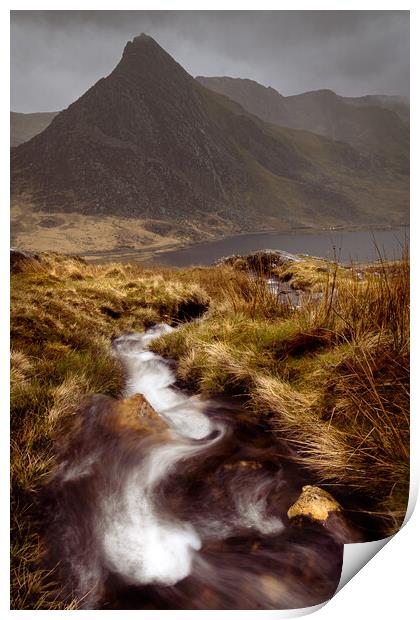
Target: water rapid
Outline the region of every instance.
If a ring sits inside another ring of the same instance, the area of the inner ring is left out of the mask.
[[[184,393],[177,388],[173,364],[147,349],[150,341],[173,328],[162,323],[141,334],[124,335],[114,340],[113,349],[125,369],[126,379],[125,393],[120,401],[97,395],[86,404],[60,448],[57,466],[47,486],[45,533],[47,548],[46,564],[51,567],[65,594],[76,599],[81,608],[122,609],[278,609],[312,606],[333,596],[340,577],[343,547],[319,526],[296,527],[288,521],[286,514],[305,481],[289,459],[289,449],[274,442],[262,420],[244,410],[240,403],[208,400]]]

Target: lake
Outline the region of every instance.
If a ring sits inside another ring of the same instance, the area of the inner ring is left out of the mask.
[[[266,249],[281,250],[296,254],[306,254],[331,259],[335,257],[340,263],[359,262],[371,262],[379,257],[378,252],[386,259],[396,259],[401,258],[404,245],[409,243],[409,226],[402,226],[390,229],[336,230],[274,233],[259,233],[245,234],[229,237],[214,241],[196,244],[182,249],[160,253],[153,259],[154,263],[166,264],[180,267],[194,265],[210,265],[222,257],[234,254],[247,254],[253,251]]]

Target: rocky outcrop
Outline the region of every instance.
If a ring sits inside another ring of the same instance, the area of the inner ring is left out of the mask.
[[[303,260],[296,255],[280,250],[275,250],[267,249],[265,250],[256,251],[246,255],[233,255],[220,258],[216,264],[222,264],[229,265],[237,269],[250,269],[265,275],[270,275],[275,268],[291,262],[299,262]]]

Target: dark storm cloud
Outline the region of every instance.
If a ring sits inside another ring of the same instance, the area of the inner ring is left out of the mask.
[[[225,75],[251,78],[265,85],[271,85],[284,95],[322,88],[329,88],[343,95],[361,95],[370,93],[408,95],[409,85],[409,11],[102,11],[13,11],[11,21],[11,108],[18,111],[44,111],[65,108],[97,80],[110,72],[119,60],[126,41],[143,31],[153,37],[192,75]]]

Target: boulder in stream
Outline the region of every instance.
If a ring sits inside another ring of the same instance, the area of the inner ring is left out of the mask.
[[[142,394],[136,394],[131,397],[119,401],[115,401],[108,414],[106,422],[108,427],[117,432],[121,432],[126,430],[137,431],[146,434],[158,433],[169,429],[168,425],[154,409]]]
[[[352,524],[348,520],[344,510],[331,494],[319,487],[310,485],[304,486],[300,495],[296,502],[290,507],[287,513],[288,518],[292,521],[292,525],[298,530],[304,530],[310,528],[317,528],[326,530],[335,541],[340,544],[359,542],[363,542],[363,537],[357,528]]]
[[[287,514],[290,520],[297,517],[308,517],[313,520],[323,522],[327,520],[331,512],[341,512],[341,507],[335,499],[328,492],[321,488],[316,486],[307,485],[303,487],[302,492],[298,499],[289,509]]]

